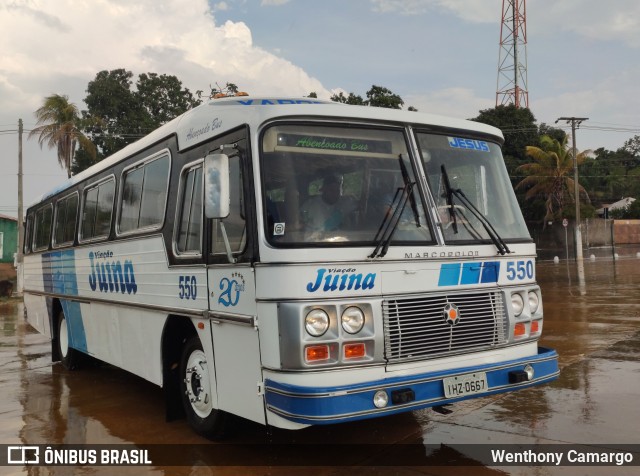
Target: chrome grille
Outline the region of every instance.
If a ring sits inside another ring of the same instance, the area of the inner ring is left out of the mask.
[[[498,292],[467,292],[463,293],[436,295],[426,295],[404,298],[383,300],[383,311],[385,342],[385,356],[389,362],[397,362],[438,357],[454,353],[487,349],[505,342],[505,316],[502,293]],[[455,327],[445,322],[444,309],[448,302],[458,307],[459,318]]]

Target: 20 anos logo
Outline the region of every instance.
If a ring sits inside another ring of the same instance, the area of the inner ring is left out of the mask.
[[[237,305],[241,295],[245,290],[245,281],[243,275],[237,272],[231,274],[231,278],[227,277],[222,278],[219,283],[219,288],[221,293],[218,299],[218,303],[226,307],[233,307]]]

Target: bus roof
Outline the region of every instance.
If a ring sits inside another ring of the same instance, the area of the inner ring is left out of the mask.
[[[369,120],[442,127],[460,130],[465,130],[494,136],[498,141],[504,141],[500,129],[478,122],[413,111],[363,106],[354,106],[315,98],[265,97],[238,96],[213,99],[186,112],[147,135],[71,178],[44,194],[33,202],[30,207],[118,163],[133,154],[175,134],[178,140],[178,150],[185,150],[220,134],[244,124],[256,127],[271,119],[282,117],[331,117],[339,119]]]

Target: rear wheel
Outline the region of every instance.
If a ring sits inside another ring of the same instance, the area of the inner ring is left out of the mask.
[[[82,354],[69,346],[69,339],[68,324],[63,311],[60,311],[58,319],[57,334],[56,342],[57,346],[57,350],[63,366],[68,370],[74,370],[78,368]]]
[[[223,436],[225,427],[226,413],[213,407],[213,401],[211,391],[211,374],[202,345],[198,337],[194,336],[187,341],[182,354],[180,369],[180,384],[183,406],[189,423],[196,433],[211,439],[219,439]]]

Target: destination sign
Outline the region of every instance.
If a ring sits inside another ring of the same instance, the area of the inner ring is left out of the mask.
[[[388,141],[365,139],[322,136],[281,133],[278,136],[278,146],[294,147],[304,149],[327,150],[332,150],[338,152],[354,152],[375,153],[390,154],[392,151],[392,143]]]

